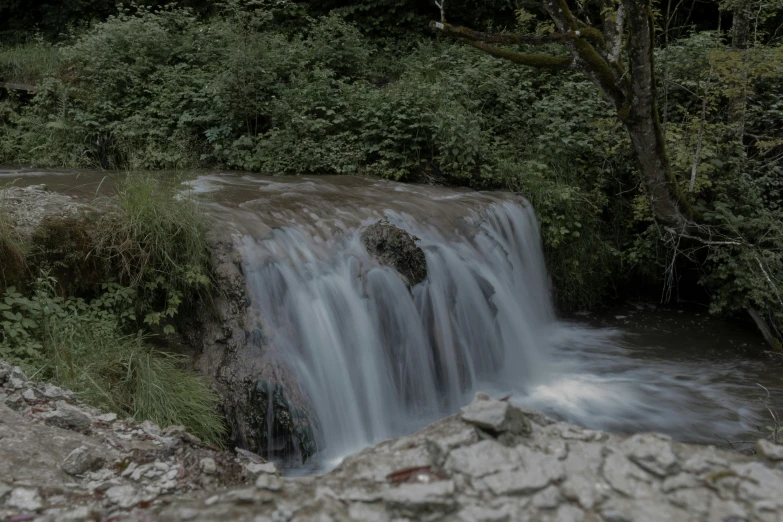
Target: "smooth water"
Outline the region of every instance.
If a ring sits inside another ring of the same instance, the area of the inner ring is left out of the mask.
[[[458,409],[478,390],[512,396],[518,402],[587,427],[626,432],[654,430],[667,433],[680,440],[720,444],[757,438],[771,419],[759,398],[767,395],[756,382],[770,389],[772,408],[783,409],[783,360],[747,356],[764,348],[755,332],[717,321],[700,312],[641,304],[565,321],[555,316],[534,211],[520,196],[397,183],[353,177],[277,178],[219,173],[195,177],[188,187],[205,197],[205,209],[216,219],[229,224],[240,250],[253,308],[257,309],[266,343],[287,360],[316,415],[318,453],[310,471],[327,469],[344,456],[381,439],[407,433]],[[358,239],[362,227],[384,218],[417,236],[428,260],[428,279],[409,289],[393,270],[373,262]],[[72,191],[78,195],[97,184],[97,173],[81,173]],[[73,175],[41,174],[29,182],[64,185]]]

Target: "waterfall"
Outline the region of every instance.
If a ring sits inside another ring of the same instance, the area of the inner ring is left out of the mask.
[[[361,227],[348,227],[327,238],[308,227],[280,226],[262,239],[243,236],[243,265],[253,306],[258,309],[266,342],[282,354],[292,368],[317,417],[316,441],[320,458],[336,458],[375,442],[419,427],[424,423],[455,411],[481,382],[512,383],[515,387],[532,382],[543,366],[541,343],[547,327],[555,321],[535,215],[528,203],[509,199],[475,210],[455,227],[450,225],[424,224],[405,213],[389,210],[384,215],[390,222],[418,237],[427,259],[428,278],[410,289],[395,271],[372,260],[360,242]],[[362,226],[375,221],[366,218]]]

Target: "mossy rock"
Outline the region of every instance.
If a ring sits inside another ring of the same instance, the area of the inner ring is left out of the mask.
[[[415,285],[426,279],[427,275],[426,257],[423,251],[416,243],[419,239],[406,231],[384,220],[367,227],[362,231],[361,240],[370,255],[381,264],[394,268],[405,280],[410,285]]]
[[[251,390],[248,402],[247,422],[253,435],[245,442],[251,450],[264,456],[270,456],[284,460],[299,455],[303,464],[315,451],[315,443],[309,415],[301,409],[293,405],[286,396],[284,388],[281,384],[259,378],[255,385]]]

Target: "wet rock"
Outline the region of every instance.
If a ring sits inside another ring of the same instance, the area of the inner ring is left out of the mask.
[[[44,413],[40,416],[48,426],[49,425],[64,429],[72,430],[80,432],[85,432],[89,430],[91,425],[91,418],[85,413],[77,408],[61,402],[57,406],[56,410]]]
[[[104,458],[93,450],[85,446],[80,446],[71,452],[62,463],[62,469],[67,473],[71,475],[79,475],[88,471],[92,471],[101,467],[104,463]]]
[[[417,238],[406,231],[384,220],[382,220],[365,228],[361,234],[361,241],[370,255],[381,264],[395,268],[409,285],[415,285],[427,278],[427,267],[425,254],[421,248],[416,245]]]
[[[622,447],[627,457],[632,461],[649,472],[662,477],[675,473],[679,470],[680,464],[672,449],[671,441],[667,438],[661,435],[655,434],[638,434],[631,437],[622,443]]]
[[[755,444],[754,448],[757,454],[771,461],[783,461],[783,444],[777,444],[765,439],[758,439]]]

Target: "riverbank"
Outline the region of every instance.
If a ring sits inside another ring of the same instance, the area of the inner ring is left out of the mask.
[[[585,521],[597,519],[634,521],[777,520],[783,506],[783,446],[758,440],[754,458],[708,446],[681,444],[661,435],[645,434],[624,437],[554,421],[540,413],[481,394],[458,415],[448,417],[412,435],[386,441],[346,458],[336,469],[320,477],[281,478],[274,465],[239,450],[235,454],[206,446],[180,427],[140,424],[84,406],[68,390],[27,380],[22,370],[0,363],[0,518],[57,522],[92,518],[122,521],[277,521],[458,520],[465,522],[527,520]]]

